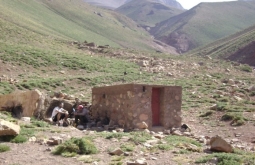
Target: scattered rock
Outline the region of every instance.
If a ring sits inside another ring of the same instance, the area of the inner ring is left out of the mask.
[[[200,148],[193,144],[184,144],[184,148],[187,150],[194,152],[201,152],[202,151],[201,148]]]
[[[110,152],[111,155],[118,155],[119,156],[123,154],[124,152],[119,148],[117,148]]]
[[[61,74],[65,74],[65,71],[60,71]]]
[[[150,134],[150,131],[147,129],[146,129],[143,131],[147,133]]]
[[[208,59],[211,60],[213,59],[209,56],[204,56]]]
[[[160,134],[159,134],[152,135],[156,138],[159,139],[163,139],[164,137],[165,136]]]
[[[166,135],[170,135],[171,133],[171,131],[169,130],[164,130],[164,134]]]
[[[40,143],[38,144],[43,145],[47,143],[47,140],[45,139],[38,139],[37,138],[36,143]]]
[[[82,130],[84,130],[84,126],[83,125],[79,125],[78,124],[77,129]]]
[[[130,156],[131,155],[130,152],[124,152],[124,156]]]
[[[59,137],[51,137],[47,142],[48,145],[58,145],[63,143],[63,139]]]
[[[118,128],[117,127],[116,132],[124,132],[124,129],[120,128]]]
[[[0,119],[0,136],[11,135],[13,135],[14,136],[19,134],[20,132],[20,126],[16,124]]]
[[[225,140],[218,136],[214,136],[216,137],[211,138],[210,143],[212,152],[213,151],[218,151],[230,153],[233,151],[232,146],[225,141]]]
[[[207,163],[214,165],[217,165],[218,163],[218,158],[215,157],[215,158],[210,159]]]
[[[186,124],[183,124],[181,127],[181,129],[184,133],[186,131],[191,132],[191,128]]]
[[[29,123],[31,119],[30,117],[23,117],[22,116],[21,121],[28,122]]]
[[[133,162],[134,161],[129,161],[128,160],[127,165],[145,165],[149,164],[146,162],[144,158],[143,159],[139,159]]]
[[[138,128],[141,129],[148,129],[148,127],[147,123],[143,122],[138,124],[139,125]]]
[[[176,130],[171,133],[174,135],[178,136],[182,136],[184,135],[180,132],[182,131]]]
[[[234,85],[235,83],[236,82],[232,79],[229,79],[228,82],[228,84]]]
[[[36,137],[30,137],[29,140],[29,142],[36,142]]]
[[[255,86],[251,86],[248,88],[249,92],[255,91]]]
[[[234,133],[235,135],[235,137],[240,137],[241,135],[241,133]]]
[[[239,142],[239,139],[232,139],[230,143],[233,144]]]
[[[189,132],[184,132],[183,135],[186,136],[191,136],[191,133]]]
[[[243,99],[237,96],[234,96],[234,99],[237,101],[242,101]]]
[[[215,104],[209,108],[211,109],[209,110],[217,110],[218,106],[219,105]]]
[[[149,62],[147,61],[142,61],[138,62],[138,65],[142,67],[146,67],[149,66]]]

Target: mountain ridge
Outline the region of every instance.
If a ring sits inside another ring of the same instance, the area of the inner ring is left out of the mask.
[[[111,9],[115,9],[133,0],[104,0],[103,2],[100,0],[84,0],[84,1],[93,5],[106,8]],[[150,0],[152,1],[160,3],[166,5],[180,9],[184,9],[180,3],[178,1],[174,0]],[[138,0],[141,1],[143,0]]]
[[[248,27],[255,24],[255,3],[251,1],[247,2],[233,1],[233,2],[202,3],[185,12],[171,18],[167,20],[157,24],[154,28],[151,29],[150,33],[155,36],[155,38],[175,47],[181,52],[186,52],[199,46],[204,45],[219,39],[235,33]]]
[[[140,25],[144,27],[153,27],[158,23],[168,19],[173,16],[177,15],[183,12],[184,11],[173,7],[167,6],[163,4],[149,0],[142,0],[144,1],[137,0],[133,0],[121,6],[115,10],[127,16],[136,22]]]

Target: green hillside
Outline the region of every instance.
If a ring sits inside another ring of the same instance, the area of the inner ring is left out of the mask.
[[[170,18],[183,12],[183,10],[182,10],[168,6],[166,6],[162,4],[157,2],[153,2],[149,0],[142,0],[144,1],[138,0],[134,0],[116,9],[116,11],[117,11],[127,16],[135,21],[142,26],[146,26],[153,27],[158,23],[166,20]]]
[[[0,0],[0,19],[10,23],[13,23],[23,28],[45,36],[53,37],[57,37],[61,39],[94,42],[99,45],[109,45],[115,47],[129,47],[143,49],[151,49],[151,45],[148,43],[152,42],[148,34],[141,29],[137,28],[137,24],[128,18],[113,11],[97,8],[89,5],[81,0],[56,0],[52,1],[44,0]]]
[[[243,2],[240,1],[236,2],[230,2],[208,3],[202,3],[191,9],[177,16],[171,18],[163,22],[159,23],[156,27],[151,30],[151,33],[158,39],[165,42],[170,45],[172,45],[179,49],[179,51],[184,52],[209,43],[237,32],[243,30],[251,25],[255,24],[255,2]]]
[[[242,63],[244,63],[255,66],[255,26],[252,26],[242,31],[230,36],[212,43],[208,45],[196,49],[190,52],[187,53],[189,54],[195,54],[201,56],[208,56],[225,59],[228,59]]]

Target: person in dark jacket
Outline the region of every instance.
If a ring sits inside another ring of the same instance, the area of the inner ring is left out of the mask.
[[[89,115],[89,110],[82,105],[79,105],[77,109],[78,110],[74,112],[75,118],[75,124],[78,125],[78,120],[80,121],[79,124],[79,125],[83,125],[89,122],[88,113]]]

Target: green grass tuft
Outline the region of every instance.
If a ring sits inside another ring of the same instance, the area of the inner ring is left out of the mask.
[[[87,155],[92,154],[96,154],[98,152],[96,147],[95,146],[91,141],[86,138],[70,138],[72,139],[68,140],[64,143],[56,147],[52,153],[55,155],[61,155],[66,157],[75,156],[77,154],[85,154]]]
[[[3,152],[10,151],[10,147],[4,144],[0,144],[0,153]]]
[[[22,135],[18,135],[12,139],[11,142],[14,143],[24,143],[28,141],[27,137],[26,137]]]

